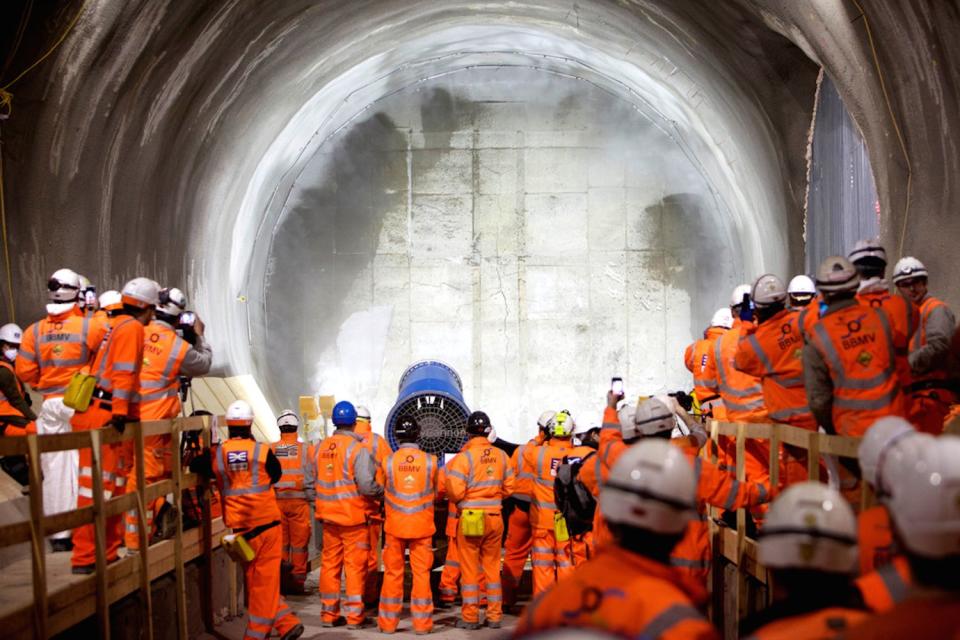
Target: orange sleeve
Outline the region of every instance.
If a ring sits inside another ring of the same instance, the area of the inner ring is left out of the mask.
[[[728,510],[752,507],[769,501],[768,491],[763,484],[748,482],[741,483],[731,474],[720,470],[716,464],[703,458],[696,458],[694,464],[700,466],[700,472],[697,490],[699,500],[714,506]]]
[[[702,381],[703,386],[716,391],[719,387],[718,375],[715,356],[717,340],[721,340],[719,336],[710,344],[708,356],[701,368],[701,372],[699,377]]]
[[[737,344],[734,361],[735,368],[740,371],[760,378],[765,372],[752,344],[748,338],[756,333],[756,326],[751,323],[742,323],[740,330],[740,337]]]
[[[443,502],[446,498],[446,480],[447,476],[446,471],[446,467],[440,467],[437,473],[436,484],[436,502]]]
[[[126,322],[119,326],[113,333],[107,368],[113,387],[112,413],[116,415],[133,415],[132,411],[138,402],[137,395],[139,388],[139,375],[143,354],[143,327],[137,322]]]
[[[29,327],[22,335],[22,340],[15,363],[15,371],[17,376],[22,382],[34,386],[40,381],[40,369],[39,362],[40,360],[35,339],[36,324]]]
[[[504,478],[502,486],[502,497],[506,498],[514,493],[516,487],[517,475],[515,469],[504,452]]]
[[[604,430],[612,430],[618,433],[620,432],[620,421],[616,409],[610,407],[606,407],[603,414],[601,433],[601,440],[602,440]]]
[[[468,479],[468,462],[466,456],[461,453],[454,457],[446,466],[446,479],[445,483],[447,499],[452,502],[457,503],[461,502],[466,495]]]
[[[694,372],[694,368],[695,364],[694,359],[694,352],[696,343],[692,343],[686,347],[684,357],[684,363],[687,369],[692,373]]]

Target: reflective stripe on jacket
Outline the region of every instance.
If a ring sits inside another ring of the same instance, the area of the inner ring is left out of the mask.
[[[370,456],[369,452],[364,445],[360,435],[349,432],[338,431],[315,445],[312,464],[315,475],[316,507],[316,518],[344,526],[359,525],[367,522],[367,514],[371,508],[370,501],[360,493],[355,476],[358,457],[362,454]]]
[[[96,355],[91,371],[97,380],[97,387],[112,394],[112,413],[116,415],[139,416],[139,378],[143,357],[143,340],[144,326],[129,315],[116,320],[107,334]]]
[[[314,480],[312,476],[312,469],[308,452],[308,445],[298,442],[296,431],[291,433],[281,433],[281,441],[270,446],[279,461],[283,472],[281,479],[275,486],[276,493],[278,499],[301,500],[313,499]]]
[[[386,480],[384,488],[384,501],[386,517],[384,527],[386,533],[401,539],[418,539],[432,536],[436,530],[434,519],[434,502],[437,490],[438,466],[436,457],[421,450],[415,444],[403,443],[397,451],[387,457],[385,465]]]
[[[569,439],[552,438],[540,446],[526,448],[522,464],[523,471],[533,477],[533,490],[530,514],[530,523],[533,528],[553,530],[556,510],[554,484],[557,469],[566,458],[572,463],[584,458],[594,451],[588,447],[574,447]]]
[[[703,339],[697,341],[688,347],[689,353],[685,354],[685,365],[693,375],[693,383],[697,398],[703,401],[718,394],[716,375],[715,350],[715,344],[728,330],[721,327],[711,327],[706,330]]]
[[[901,384],[906,388],[912,381],[912,375],[908,358],[910,341],[919,327],[920,317],[918,307],[898,291],[891,294],[885,280],[881,280],[875,287],[869,287],[858,292],[856,298],[861,305],[870,307],[884,312],[889,323],[895,354],[896,368]]]
[[[19,378],[46,397],[63,395],[74,373],[90,364],[107,330],[102,324],[83,316],[76,307],[65,313],[50,316],[33,324],[24,331],[16,362],[16,371]]]
[[[266,467],[267,456],[270,449],[268,445],[243,438],[232,438],[215,447],[213,453],[213,470],[222,495],[224,522],[228,527],[245,529],[280,520],[281,516]]]
[[[140,415],[142,420],[160,420],[174,418],[180,413],[179,380],[180,367],[190,347],[188,343],[176,334],[175,330],[165,323],[154,321],[149,324],[144,331],[144,347],[140,380],[141,398]]]
[[[455,456],[446,466],[446,492],[449,499],[456,503],[459,511],[466,509],[479,509],[489,512],[500,513],[503,499],[512,494],[515,483],[515,476],[506,453],[493,445],[483,436],[471,437],[463,451]]]
[[[741,321],[737,318],[732,329],[724,333],[716,342],[714,347],[717,387],[725,407],[727,418],[731,421],[762,422],[768,419],[764,402],[763,391],[758,377],[741,372],[735,366],[735,358],[739,341]]]

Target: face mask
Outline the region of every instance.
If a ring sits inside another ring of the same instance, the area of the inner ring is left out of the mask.
[[[18,350],[14,348],[15,349],[5,349],[3,352],[5,358],[10,361],[14,361],[18,353]]]

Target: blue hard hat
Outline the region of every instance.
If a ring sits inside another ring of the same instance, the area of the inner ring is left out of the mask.
[[[335,426],[348,426],[356,423],[357,415],[356,409],[352,403],[348,401],[340,401],[334,406],[333,411],[332,420]]]

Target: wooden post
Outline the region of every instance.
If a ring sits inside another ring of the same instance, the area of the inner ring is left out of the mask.
[[[777,492],[779,485],[779,475],[781,456],[781,433],[782,425],[778,424],[774,424],[771,429],[770,446],[770,472],[769,470],[771,492]],[[766,572],[767,581],[766,597],[768,605],[772,605],[774,592],[772,581],[772,576],[770,572]]]
[[[737,511],[737,601],[738,623],[748,614],[748,586],[745,568],[746,510],[740,507]],[[745,423],[737,423],[736,448],[736,478],[741,484],[745,483]]]
[[[178,637],[182,640],[187,640],[187,614],[185,572],[183,558],[182,498],[182,473],[180,447],[180,430],[178,420],[173,420],[171,434],[172,462],[173,482],[174,486],[173,497],[177,512],[176,516],[174,546],[177,605],[177,613]]]
[[[197,487],[197,494],[201,502],[201,536],[204,561],[201,567],[202,615],[205,627],[209,633],[214,631],[213,577],[212,570],[212,528],[210,502],[211,496],[206,478],[200,476]],[[211,429],[210,418],[204,417],[204,428],[201,434],[203,450],[211,450]]]
[[[106,523],[104,499],[103,474],[103,457],[101,447],[101,430],[90,430],[90,434],[93,511],[94,511],[94,534],[96,549],[96,608],[99,634],[101,638],[109,639],[110,635],[106,547]]]
[[[809,440],[808,449],[808,480],[819,482],[820,476],[820,433],[812,431],[808,435]]]
[[[47,622],[48,610],[45,563],[46,543],[43,523],[44,515],[41,467],[37,435],[30,435],[26,438],[29,449],[29,475],[31,518],[32,575],[34,600],[33,611],[35,637],[42,639],[47,638]]]
[[[139,422],[134,425],[134,437],[136,470],[138,529],[139,545],[140,583],[141,597],[144,603],[145,617],[143,628],[146,633],[147,640],[153,640],[153,619],[152,598],[149,565],[149,552],[150,532],[146,515],[148,506],[146,502],[145,457],[145,448],[143,428],[143,423]]]

